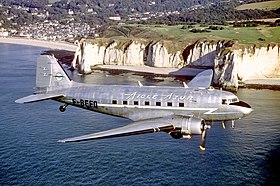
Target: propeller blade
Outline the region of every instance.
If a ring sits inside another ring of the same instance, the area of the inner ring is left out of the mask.
[[[205,149],[206,135],[206,130],[205,128],[202,132],[201,137],[201,142],[200,149],[204,151],[206,148]]]
[[[235,124],[233,119],[232,121],[232,125],[230,126],[234,129],[235,128]]]
[[[226,128],[225,123],[226,122],[222,121],[222,126],[224,130]]]
[[[205,121],[204,122],[203,120],[202,125],[201,132],[202,130],[201,137],[201,142],[200,149],[204,151],[206,148],[205,149],[206,135],[206,127],[207,129]]]

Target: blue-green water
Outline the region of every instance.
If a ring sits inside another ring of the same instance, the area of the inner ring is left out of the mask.
[[[80,143],[60,144],[55,141],[63,138],[77,136],[128,124],[130,120],[99,114],[68,106],[66,113],[58,112],[59,103],[52,101],[48,101],[22,105],[14,103],[14,100],[32,94],[35,81],[35,73],[36,57],[45,49],[27,46],[0,44],[0,166],[0,185],[242,185],[275,185],[279,183],[280,131],[280,91],[244,89],[239,90],[238,95],[242,100],[247,102],[255,109],[251,115],[236,122],[236,129],[223,129],[219,123],[215,123],[207,133],[207,149],[203,152],[199,151],[200,137],[194,137],[189,140],[176,140],[163,133],[150,134]],[[117,83],[136,84],[139,79],[145,84],[164,85],[172,85],[179,86],[180,83],[170,78],[161,78],[153,79],[137,76],[132,73],[113,76],[105,72],[96,72],[95,74],[87,76],[72,75],[75,80],[90,83],[98,83],[113,84]]]

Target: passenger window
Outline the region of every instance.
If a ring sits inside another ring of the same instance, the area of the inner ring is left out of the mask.
[[[172,102],[167,102],[167,106],[172,106]]]
[[[149,105],[151,104],[147,101],[145,101],[145,104],[146,106]]]
[[[117,100],[112,100],[112,104],[117,104]]]
[[[134,101],[134,105],[139,105],[138,101]]]
[[[156,106],[161,106],[161,102],[156,102]]]
[[[184,107],[184,103],[179,103],[179,107]]]
[[[129,103],[127,101],[123,101],[123,105],[127,105]]]

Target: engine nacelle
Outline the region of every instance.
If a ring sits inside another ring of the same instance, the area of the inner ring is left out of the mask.
[[[204,122],[204,120],[196,118],[195,118],[189,117],[191,118],[177,118],[173,119],[172,123],[173,123],[177,130],[175,130],[169,134],[173,137],[173,138],[178,139],[182,137],[184,135],[200,135],[202,134],[202,130]]]
[[[204,122],[204,120],[196,118],[185,118],[182,123],[181,127],[181,131],[182,135],[200,135],[202,132],[202,122]]]

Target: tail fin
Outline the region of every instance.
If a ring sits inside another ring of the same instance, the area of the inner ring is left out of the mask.
[[[42,55],[37,58],[36,78],[36,85],[37,93],[45,93],[49,91],[58,90],[66,88],[72,86],[72,81],[54,56],[46,55]]]
[[[209,69],[201,72],[192,79],[185,87],[189,87],[204,88],[209,88],[212,82],[213,76],[213,70],[211,69]]]

